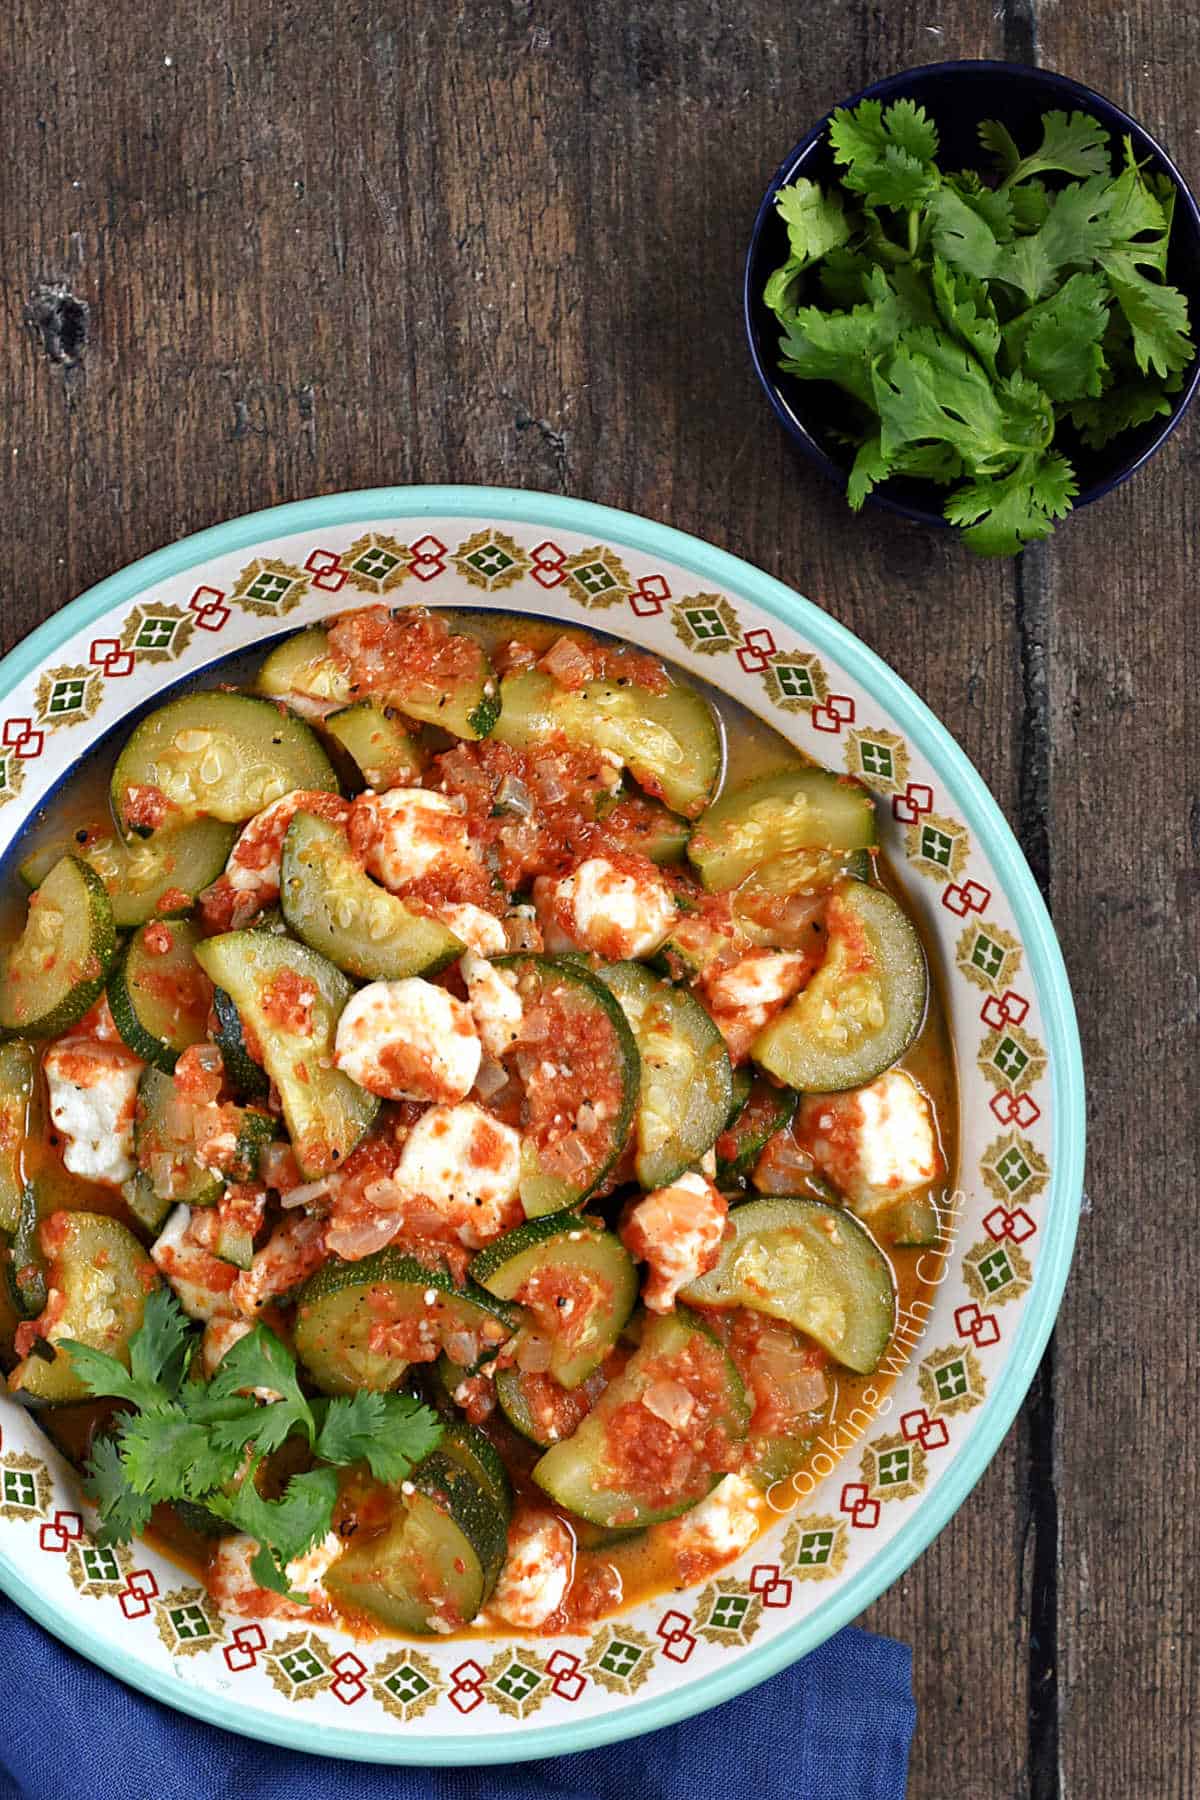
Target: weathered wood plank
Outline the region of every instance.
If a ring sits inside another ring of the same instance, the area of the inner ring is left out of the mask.
[[[5,647],[89,582],[181,533],[276,500],[386,481],[476,480],[566,491],[651,514],[720,542],[799,586],[868,639],[943,716],[1011,812],[1015,807],[1021,689],[1009,569],[974,564],[950,544],[871,513],[858,520],[787,450],[758,393],[740,335],[739,290],[744,243],[763,184],[782,154],[827,104],[886,71],[942,56],[998,54],[1002,22],[966,0],[930,11],[761,0],[748,12],[706,0],[604,0],[585,9],[482,0],[459,17],[431,0],[336,9],[308,0],[277,9],[231,0],[162,17],[130,0],[73,15],[69,32],[33,0],[13,0],[7,25],[9,103],[0,115],[0,234],[8,323],[0,375],[10,531],[1,625]],[[1026,1661],[1021,1442],[1014,1434],[959,1517],[869,1619],[914,1643],[921,1718],[911,1786],[915,1800],[1024,1794]],[[90,340],[80,368],[53,366],[17,323],[33,283],[59,277],[92,306]]]
[[[1197,560],[1191,503],[1198,457],[1194,422],[1130,486],[1081,517],[1040,563],[1050,629],[1046,649],[1052,750],[1049,773],[1052,892],[1056,919],[1075,984],[1089,1077],[1090,1202],[1059,1332],[1056,1469],[1062,1529],[1059,1611],[1062,1794],[1190,1797],[1199,1785],[1196,1522],[1200,1491],[1197,1335],[1187,1311],[1200,1271],[1196,1234],[1197,935],[1200,924],[1200,802],[1197,795],[1197,646],[1193,626]],[[1187,9],[1166,9],[1146,4],[1041,8],[1038,20],[1040,57],[1109,94],[1158,135],[1194,182],[1200,171],[1191,99],[1200,23]]]

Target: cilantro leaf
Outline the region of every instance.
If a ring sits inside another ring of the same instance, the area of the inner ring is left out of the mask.
[[[932,245],[935,254],[974,279],[987,280],[992,277],[1007,246],[1002,245],[991,225],[956,189],[944,186],[931,205]]]
[[[991,274],[1019,288],[1031,303],[1046,296],[1062,270],[1079,268],[1095,261],[1114,241],[1114,182],[1096,175],[1083,182],[1074,183],[1051,196],[1046,220],[1038,229],[1002,248]]]
[[[233,1478],[241,1460],[236,1451],[218,1445],[209,1429],[187,1416],[179,1407],[133,1414],[121,1423],[119,1442],[129,1486],[156,1502],[180,1498],[199,1499]]]
[[[410,1395],[394,1395],[365,1390],[329,1401],[314,1447],[318,1457],[337,1465],[366,1460],[375,1478],[385,1483],[404,1481],[413,1467],[438,1446],[444,1429],[434,1412]]]
[[[1010,474],[973,481],[952,492],[943,507],[947,521],[962,528],[965,542],[979,554],[991,556],[1011,555],[1049,535],[1056,520],[1066,515],[1078,488],[1070,463],[1059,453],[1025,457]]]
[[[311,1442],[314,1424],[310,1408],[301,1388],[293,1356],[277,1335],[259,1323],[226,1351],[209,1384],[209,1390],[214,1399],[229,1399],[257,1389],[276,1395],[274,1405],[287,1407],[296,1424],[304,1427]]]
[[[835,159],[853,169],[856,164],[872,165],[880,159],[887,144],[887,136],[883,127],[883,109],[881,101],[864,100],[853,110],[841,108],[835,110],[830,121],[829,138]]]
[[[1037,231],[1045,222],[1050,208],[1050,191],[1044,182],[1034,179],[1008,191],[1006,197],[1010,204],[1012,223],[1015,234]]]
[[[183,1379],[193,1335],[193,1328],[173,1291],[164,1284],[154,1288],[147,1298],[140,1327],[130,1339],[130,1371],[135,1383],[148,1387],[157,1386],[169,1397],[174,1397]]]
[[[905,445],[928,441],[945,443],[961,458],[966,469],[976,474],[1002,474],[1018,456],[1048,444],[1054,428],[1049,401],[1036,387],[1017,376],[995,384],[979,362],[955,342],[932,332],[916,332],[873,371],[875,401],[881,422],[881,444],[886,455]]]
[[[1109,320],[1109,292],[1102,278],[1091,272],[1077,272],[1054,295],[1018,316],[1004,330],[1006,354],[1057,402],[1063,403],[1101,394],[1107,364],[1102,344]]]
[[[830,138],[836,160],[848,165],[842,182],[851,191],[863,194],[870,204],[905,210],[921,206],[936,190],[941,179],[933,161],[938,149],[937,129],[923,109],[903,99],[884,110],[879,102],[864,102],[852,112],[839,108],[831,121]]]
[[[1108,136],[1104,126],[1089,113],[1052,111],[1042,116],[1043,138],[1038,150],[1014,163],[1012,159],[1016,146],[1009,133],[997,121],[985,121],[979,128],[980,142],[1002,163],[1005,186],[1011,186],[1048,171],[1084,178],[1094,175],[1108,175],[1111,170]]]
[[[985,284],[956,269],[935,254],[932,270],[932,288],[938,312],[944,325],[978,356],[994,379],[997,374],[996,358],[1000,347],[1001,333],[993,301]]]
[[[889,106],[883,116],[884,129],[891,142],[908,155],[925,164],[931,164],[938,154],[939,137],[936,125],[923,108],[910,99],[902,98]]]
[[[818,184],[806,179],[799,179],[780,190],[776,198],[776,210],[787,226],[791,258],[801,269],[818,260],[831,250],[847,242],[850,236],[850,226],[840,199],[834,194],[825,194]]]
[[[987,188],[973,172],[966,171],[946,178],[946,185],[954,191],[967,207],[982,219],[999,243],[1010,242],[1014,234],[1014,195],[1008,192]]]
[[[279,1500],[265,1500],[254,1484],[255,1464],[232,1492],[216,1494],[205,1501],[210,1510],[258,1540],[260,1548],[251,1565],[256,1582],[274,1591],[289,1594],[286,1565],[303,1554],[330,1531],[339,1480],[333,1468],[320,1468],[292,1476]]]
[[[149,1522],[153,1503],[150,1498],[136,1491],[129,1482],[119,1446],[110,1436],[96,1436],[84,1473],[83,1488],[85,1493],[97,1506],[101,1520],[96,1541],[102,1544],[126,1542],[143,1533]]]
[[[1169,285],[1153,282],[1137,269],[1132,258],[1124,252],[1113,252],[1099,259],[1109,278],[1114,297],[1132,332],[1134,356],[1138,367],[1144,373],[1152,369],[1161,378],[1183,370],[1192,359],[1194,351],[1189,331],[1188,302],[1179,290]]]
[[[1071,422],[1088,448],[1098,450],[1125,431],[1137,429],[1157,417],[1170,414],[1173,402],[1171,396],[1182,384],[1180,375],[1174,375],[1162,383],[1134,379],[1107,389],[1102,399],[1085,399],[1071,405],[1068,414]]]

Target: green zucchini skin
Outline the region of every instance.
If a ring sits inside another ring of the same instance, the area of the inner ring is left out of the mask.
[[[839,1363],[862,1375],[874,1371],[891,1337],[896,1321],[896,1288],[890,1263],[867,1229],[846,1209],[807,1199],[782,1197],[750,1201],[731,1210],[732,1231],[714,1268],[683,1289],[683,1298],[691,1304],[717,1308],[746,1307],[787,1323],[815,1340]]]
[[[599,976],[617,997],[637,1041],[640,1067],[636,1168],[638,1182],[648,1192],[668,1185],[712,1148],[723,1127],[732,1103],[732,1071],[725,1041],[707,1010],[688,992],[654,976],[636,962],[622,962],[602,968]]]
[[[549,1299],[559,1285],[571,1304],[569,1334],[555,1329],[556,1304],[553,1298],[537,1315],[530,1329],[540,1336],[549,1334],[551,1346],[550,1374],[567,1390],[576,1387],[598,1368],[618,1338],[637,1301],[638,1285],[634,1261],[618,1238],[594,1222],[556,1213],[526,1221],[477,1254],[470,1267],[472,1280],[502,1300],[516,1301],[530,1282],[545,1282]],[[580,1306],[586,1307],[586,1324],[580,1327]]]
[[[610,1384],[572,1436],[548,1449],[535,1466],[532,1478],[552,1499],[591,1524],[608,1529],[636,1529],[680,1515],[702,1500],[723,1477],[720,1469],[698,1471],[694,1484],[658,1504],[620,1484],[620,1472],[612,1468],[606,1446],[610,1423],[619,1409],[638,1402],[662,1369],[680,1368],[679,1357],[700,1356],[710,1364],[705,1385],[715,1385],[721,1397],[711,1417],[732,1444],[745,1440],[750,1422],[750,1409],[740,1375],[724,1347],[687,1307],[680,1306],[668,1314],[645,1317],[641,1341],[621,1375]]]
[[[213,1006],[216,1022],[214,1040],[222,1052],[227,1080],[235,1096],[242,1101],[252,1102],[267,1099],[270,1089],[270,1081],[264,1070],[251,1058],[247,1050],[241,1019],[234,1001],[219,985],[213,988]]]
[[[387,709],[367,700],[328,715],[322,727],[352,760],[365,786],[379,792],[413,783],[421,773],[421,759],[415,744],[401,723]]]
[[[864,786],[814,765],[757,778],[722,795],[705,813],[692,832],[688,854],[706,889],[720,891],[739,886],[748,876],[795,850],[851,852],[870,849],[878,842],[874,799]]]
[[[462,1330],[475,1334],[484,1352],[494,1353],[521,1323],[521,1312],[471,1282],[459,1287],[448,1265],[420,1259],[400,1250],[386,1249],[353,1263],[332,1259],[307,1280],[298,1295],[294,1335],[297,1354],[322,1393],[350,1393],[362,1388],[384,1391],[396,1389],[404,1379],[410,1359],[399,1353],[391,1355],[370,1349],[371,1332],[383,1321],[403,1334],[429,1322],[429,1348],[441,1344],[447,1334]]]
[[[288,829],[281,856],[281,902],[285,921],[298,938],[346,973],[362,981],[391,980],[436,973],[460,957],[466,945],[438,920],[414,911],[371,879],[353,856],[348,835],[341,826],[302,812],[296,814]]]
[[[337,1021],[354,988],[347,977],[310,947],[263,930],[246,930],[206,939],[196,949],[197,959],[215,985],[229,995],[262,1056],[262,1067],[275,1083],[299,1167],[310,1180],[331,1173],[349,1156],[375,1119],[380,1103],[332,1065]],[[310,1001],[304,1016],[293,1025],[271,1005],[272,996],[300,989]]]
[[[82,847],[73,836],[40,846],[22,861],[18,874],[27,887],[36,889],[64,854],[74,854],[95,869],[108,890],[116,930],[132,930],[156,917],[173,918],[185,914],[198,894],[222,874],[236,838],[236,827],[211,819],[200,819],[175,831],[161,831],[149,840],[137,840],[132,846],[118,836],[92,834]]]
[[[198,927],[189,920],[155,921],[136,930],[110,974],[106,990],[113,1019],[123,1040],[135,1054],[167,1074],[173,1072],[180,1053],[205,1039],[213,987],[194,956],[201,939]]]
[[[554,1122],[559,1110],[551,1089],[543,1095],[533,1084],[526,1083],[526,1101],[530,1114],[522,1139],[520,1191],[526,1217],[540,1216],[578,1205],[603,1181],[624,1148],[632,1126],[639,1094],[640,1064],[637,1044],[621,1007],[608,987],[579,961],[520,953],[495,959],[495,967],[515,971],[519,995],[526,1012],[538,1005],[548,1012],[553,1028],[546,1037],[557,1063],[580,1090],[576,1061],[586,1074],[595,1059],[607,1066],[616,1090],[612,1114],[591,1137],[584,1172],[568,1176],[553,1167],[557,1146],[563,1135]]]
[[[83,1212],[53,1214],[42,1233],[49,1260],[48,1286],[63,1296],[62,1309],[52,1328],[51,1345],[63,1339],[76,1339],[114,1356],[128,1367],[130,1339],[141,1325],[148,1294],[159,1284],[158,1274],[142,1246],[125,1225],[107,1216]],[[57,1346],[51,1360],[32,1354],[20,1363],[10,1379],[10,1386],[35,1399],[56,1403],[85,1399],[88,1391],[74,1370],[69,1353]]]
[[[393,707],[412,719],[437,726],[465,739],[481,739],[491,733],[501,708],[500,688],[484,647],[471,638],[450,633],[460,652],[463,668],[452,680],[435,682],[424,676],[396,671],[386,691],[371,695],[373,703]],[[260,692],[284,700],[298,695],[335,715],[356,700],[350,677],[332,654],[326,633],[317,626],[277,647],[260,668],[256,684]]]
[[[794,1090],[775,1086],[760,1078],[749,1080],[736,1116],[717,1139],[717,1185],[723,1188],[740,1186],[752,1176],[754,1166],[770,1138],[788,1126],[795,1114],[799,1097]]]
[[[310,726],[267,699],[245,694],[209,691],[181,696],[149,715],[136,726],[115,764],[111,787],[113,814],[125,834],[149,836],[163,827],[173,830],[203,816],[231,824],[244,822],[284,795],[298,790],[338,792],[334,768]],[[147,793],[161,797],[150,814],[137,802]]]
[[[39,1123],[33,1117],[37,1089],[37,1056],[31,1044],[19,1039],[0,1043],[0,1232],[13,1234],[19,1226],[26,1186],[24,1167],[26,1148]]]
[[[151,1194],[159,1200],[196,1207],[216,1205],[226,1185],[222,1176],[201,1166],[194,1158],[192,1140],[182,1143],[171,1127],[177,1110],[176,1088],[171,1077],[152,1063],[143,1073],[139,1083],[134,1128],[134,1145],[140,1173],[146,1175]],[[145,1201],[146,1212],[151,1210],[148,1195]]]
[[[894,1064],[913,1042],[924,1020],[928,999],[928,971],[919,931],[899,904],[886,890],[848,879],[833,888],[825,912],[827,934],[825,960],[801,994],[763,1028],[751,1048],[754,1061],[777,1081],[805,1093],[830,1093],[864,1086]]]
[[[30,898],[30,910],[25,929],[9,953],[0,980],[0,1037],[48,1038],[61,1035],[82,1019],[99,998],[118,950],[111,904],[104,884],[93,868],[71,854],[61,859]]]

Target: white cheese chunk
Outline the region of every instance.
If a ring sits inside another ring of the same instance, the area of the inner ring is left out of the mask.
[[[259,1586],[250,1567],[259,1547],[257,1540],[248,1534],[238,1533],[223,1537],[216,1546],[209,1572],[209,1591],[223,1612],[254,1617],[303,1618],[311,1614],[311,1607]],[[346,1547],[336,1533],[330,1532],[307,1552],[285,1565],[289,1587],[307,1596],[314,1606],[330,1599],[321,1579]]]
[[[729,1010],[769,1006],[790,999],[806,981],[813,965],[809,955],[790,951],[764,950],[743,959],[719,972],[708,984],[707,993],[714,1009]]]
[[[406,1140],[395,1174],[396,1186],[406,1195],[423,1197],[454,1226],[461,1241],[469,1248],[480,1248],[523,1217],[518,1195],[520,1174],[520,1140],[517,1131],[495,1119],[472,1101],[457,1105],[432,1107],[417,1121]]]
[[[601,856],[583,861],[571,875],[555,883],[540,881],[534,887],[547,944],[564,928],[577,946],[617,960],[648,956],[664,942],[677,915],[670,889],[656,873],[626,872]]]
[[[715,1265],[729,1212],[726,1200],[703,1174],[688,1170],[669,1186],[648,1194],[632,1208],[619,1234],[632,1255],[648,1264],[649,1274],[643,1289],[643,1302],[650,1311],[665,1312],[672,1310],[679,1290]]]
[[[238,1271],[230,1264],[219,1259],[207,1248],[193,1241],[190,1236],[191,1208],[181,1204],[173,1208],[150,1252],[151,1257],[169,1283],[189,1317],[206,1323],[218,1317],[231,1315],[234,1309],[230,1296]]]
[[[870,1213],[933,1181],[942,1166],[931,1108],[915,1082],[904,1072],[891,1070],[859,1090],[808,1098],[802,1103],[796,1136],[824,1173],[859,1211]]]
[[[703,1501],[669,1525],[666,1533],[676,1550],[712,1556],[731,1557],[746,1548],[756,1536],[765,1516],[765,1503],[762,1494],[745,1477],[728,1473]]]
[[[468,951],[483,956],[501,955],[506,951],[507,943],[504,925],[500,919],[481,908],[469,903],[447,903],[438,907],[437,916],[467,947]]]
[[[517,990],[517,976],[514,970],[497,968],[482,956],[469,950],[460,960],[459,966],[468,990],[469,1002],[476,1027],[484,1048],[492,1058],[501,1058],[519,1038],[523,1018],[523,1005]]]
[[[521,1629],[536,1630],[561,1606],[573,1576],[574,1542],[564,1522],[549,1511],[529,1510],[518,1513],[509,1530],[508,1557],[486,1612],[491,1616]]]
[[[366,1090],[386,1098],[452,1102],[465,1097],[476,1080],[482,1051],[470,1007],[445,990],[419,977],[371,983],[354,994],[339,1017],[335,1041],[335,1065]]]
[[[68,1171],[88,1180],[118,1186],[135,1172],[133,1129],[138,1083],[145,1065],[122,1045],[85,1038],[65,1038],[52,1045],[46,1052],[43,1065],[48,1085],[50,1115],[54,1128],[63,1140],[63,1161]]]
[[[236,893],[252,895],[261,905],[269,904],[279,895],[281,851],[288,829],[297,812],[310,811],[320,817],[344,823],[349,817],[350,803],[326,792],[295,790],[274,801],[251,819],[243,828],[227,862],[225,874],[229,885]]]
[[[361,851],[368,872],[396,893],[446,863],[468,863],[472,858],[465,814],[456,799],[424,789],[397,788],[381,794],[367,792],[354,801],[354,839]]]

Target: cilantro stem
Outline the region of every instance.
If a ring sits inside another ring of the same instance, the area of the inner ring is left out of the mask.
[[[915,257],[918,249],[920,220],[918,208],[912,208],[908,214],[908,252],[910,259]]]

